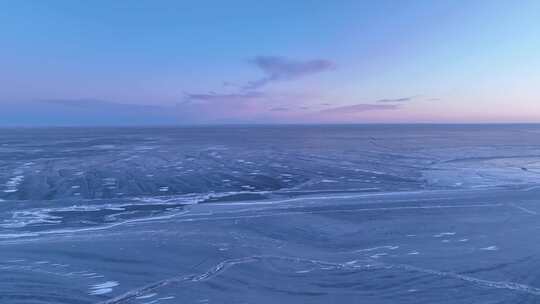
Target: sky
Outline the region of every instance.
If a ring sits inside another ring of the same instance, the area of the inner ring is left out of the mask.
[[[471,123],[540,122],[540,1],[445,1],[361,1],[263,1],[192,1],[142,0],[122,1],[0,0],[0,126],[214,124],[409,123]]]

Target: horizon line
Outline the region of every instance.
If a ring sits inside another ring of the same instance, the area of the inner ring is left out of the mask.
[[[469,125],[540,125],[540,122],[365,122],[363,123],[205,123],[183,124],[104,124],[88,125],[84,124],[48,125],[0,125],[0,129],[12,129],[16,128],[27,129],[64,128],[178,128],[201,127],[259,127],[265,126],[263,127],[298,126],[382,126],[390,126],[394,125],[398,126],[417,125],[450,126]]]

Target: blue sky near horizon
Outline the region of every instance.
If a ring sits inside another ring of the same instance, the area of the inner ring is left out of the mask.
[[[322,1],[0,1],[0,125],[245,123],[484,122],[534,122],[540,120],[540,51],[540,1]]]

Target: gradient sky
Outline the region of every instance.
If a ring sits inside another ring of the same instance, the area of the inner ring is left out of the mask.
[[[10,1],[0,0],[0,125],[74,125],[244,123],[290,123],[515,122],[540,122],[540,1],[206,1]]]

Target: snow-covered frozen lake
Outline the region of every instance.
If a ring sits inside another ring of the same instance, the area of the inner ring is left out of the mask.
[[[0,303],[7,303],[335,303],[535,303],[540,300],[540,278],[535,270],[540,263],[540,246],[537,241],[540,215],[540,125],[360,125],[356,126],[250,126],[162,128],[88,128],[0,129]]]

